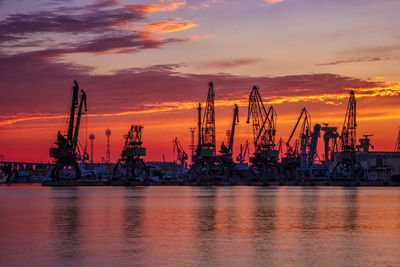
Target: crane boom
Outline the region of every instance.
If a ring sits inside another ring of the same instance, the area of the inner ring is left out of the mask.
[[[265,108],[262,100],[257,86],[253,86],[251,93],[249,97],[248,116],[247,123],[250,123],[250,118],[252,118],[253,124],[253,131],[254,143],[256,150],[268,148],[269,149],[275,147],[276,122],[276,113],[272,105],[267,112]]]
[[[236,123],[239,123],[238,110],[239,110],[237,105],[235,104],[233,119],[232,124],[230,136],[229,145],[228,150],[229,148],[229,150],[231,154],[233,150],[234,136]]]
[[[238,122],[239,122],[238,111],[238,106],[235,104],[233,119],[230,131],[227,131],[228,141],[228,146],[226,146],[224,142],[222,142],[220,151],[221,153],[226,155],[228,154],[232,155],[233,151],[234,135],[235,131],[235,127]]]
[[[177,152],[177,157],[176,162],[177,164],[182,166],[183,168],[185,165],[185,163],[188,158],[188,156],[186,152],[184,150],[177,137],[176,136],[173,140],[173,151],[174,153]]]
[[[303,108],[294,128],[291,133],[287,142],[286,143],[287,151],[287,155],[290,156],[294,156],[298,154],[297,147],[298,149],[298,142],[295,142],[294,147],[290,145],[290,143],[296,131],[298,126],[303,118],[301,125],[300,135],[301,145],[300,145],[302,152],[304,152],[306,144],[306,140],[310,133],[311,117],[306,108]]]
[[[73,91],[72,104],[71,102],[70,114],[68,131],[67,138],[67,143],[72,145],[73,135],[74,126],[75,110],[78,104],[79,85],[77,81],[75,79],[74,81],[74,85],[72,89]]]
[[[81,92],[81,98],[77,116],[77,119],[75,127],[74,136],[72,146],[75,151],[78,141],[78,139],[80,124],[81,118],[83,105],[84,103],[85,108],[85,112],[87,112],[87,105],[86,98],[86,94],[82,89]]]
[[[240,152],[236,158],[236,161],[240,162],[238,163],[242,163],[244,162],[249,149],[249,143],[246,139],[244,147],[241,143],[240,148]]]

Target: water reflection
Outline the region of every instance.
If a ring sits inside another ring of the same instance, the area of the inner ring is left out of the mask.
[[[144,210],[144,199],[143,195],[145,194],[146,188],[144,187],[135,190],[134,194],[132,188],[127,188],[123,200],[124,200],[121,208],[123,209],[123,216],[122,227],[124,232],[124,236],[126,243],[127,253],[131,253],[133,254],[138,253],[142,250],[140,239],[143,230]]]
[[[254,240],[252,257],[255,265],[259,265],[272,264],[275,251],[274,250],[277,244],[277,238],[279,238],[274,230],[276,229],[276,219],[277,215],[276,204],[277,206],[276,193],[277,189],[258,187],[254,189],[253,196],[254,214],[253,221],[254,227],[253,236]]]
[[[75,188],[73,188],[66,190],[54,189],[52,193],[53,204],[53,221],[52,223],[54,239],[54,252],[58,257],[61,262],[68,261],[77,261],[81,256],[81,251],[80,230],[81,230],[79,209],[80,205],[79,189]]]
[[[276,189],[260,188],[254,188],[254,196],[255,216],[254,215],[255,234],[264,236],[270,234],[275,228],[275,221],[277,213],[276,210]]]
[[[298,224],[300,229],[298,236],[295,240],[298,240],[297,244],[298,254],[298,262],[302,265],[318,265],[322,262],[327,261],[323,257],[323,253],[320,252],[321,248],[319,247],[318,240],[320,240],[321,236],[318,236],[318,228],[320,217],[318,206],[319,202],[319,189],[315,188],[304,188],[304,187],[300,189],[301,191],[299,197],[299,220]],[[315,238],[306,238],[309,236]]]
[[[216,221],[216,203],[217,187],[201,187],[199,188],[194,188],[192,192],[193,192],[195,199],[196,215],[195,222],[196,226],[195,230],[196,232],[195,239],[196,237],[195,245],[197,248],[198,255],[197,256],[201,264],[206,266],[215,263],[215,255],[216,251],[215,247],[216,231],[215,233]]]
[[[352,232],[358,230],[357,209],[358,189],[356,188],[343,188],[344,204],[343,217],[344,215],[344,230]]]
[[[301,217],[300,226],[304,233],[305,232],[313,234],[316,230],[318,226],[319,214],[318,206],[319,200],[319,190],[312,188],[301,188],[300,201],[301,208],[300,209],[300,215]]]
[[[331,187],[313,188],[279,187],[275,188],[257,187],[151,187],[135,188],[115,187],[93,188],[58,188],[0,187],[0,212],[2,216],[0,232],[0,265],[8,264],[14,266],[27,265],[72,266],[123,265],[178,266],[201,265],[280,266],[295,266],[400,265],[400,255],[398,251],[400,240],[400,188],[339,188]]]

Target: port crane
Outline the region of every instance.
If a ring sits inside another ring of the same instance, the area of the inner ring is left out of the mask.
[[[231,162],[232,161],[232,157],[234,140],[235,128],[237,123],[239,123],[239,110],[237,105],[235,104],[232,123],[230,131],[227,131],[228,140],[228,145],[227,145],[223,142],[222,141],[220,152],[222,156],[230,158]]]
[[[226,144],[223,142],[221,143],[220,154],[215,157],[215,163],[216,169],[217,179],[227,182],[232,182],[232,177],[235,176],[236,170],[236,166],[233,160],[233,149],[235,132],[236,126],[239,122],[239,109],[236,103],[233,112],[233,117],[231,126],[231,130],[227,130],[228,143]]]
[[[207,100],[203,120],[202,117],[202,108],[200,102],[198,109],[198,144],[195,153],[193,163],[188,173],[189,180],[195,181],[200,184],[207,183],[214,183],[217,170],[216,166],[215,131],[215,115],[214,102],[215,94],[213,82],[209,82],[208,89]]]
[[[176,136],[173,140],[173,153],[176,153],[177,155],[175,160],[173,161],[182,168],[186,168],[187,163],[185,162],[188,160],[188,156],[181,145],[177,137]]]
[[[240,144],[240,152],[236,158],[236,162],[237,161],[242,164],[245,161],[247,153],[249,153],[249,146],[250,144],[247,139],[243,147],[243,144]]]
[[[84,90],[80,90],[78,82],[74,80],[72,100],[70,108],[70,114],[68,122],[68,127],[67,136],[58,131],[55,143],[56,147],[50,148],[50,157],[55,158],[55,163],[51,173],[52,180],[60,180],[60,172],[64,167],[71,166],[75,173],[75,178],[78,179],[81,177],[81,171],[78,164],[78,161],[84,161],[89,158],[85,148],[80,147],[78,140],[81,118],[84,106],[84,112],[87,112],[86,94]],[[79,92],[80,94],[80,99],[79,106],[78,108]]]
[[[149,169],[144,162],[142,157],[146,155],[146,148],[142,147],[142,133],[143,125],[131,125],[130,129],[125,137],[125,143],[122,151],[121,156],[114,168],[113,173],[113,180],[136,181],[140,181],[148,183],[150,175],[149,174]]]
[[[302,108],[302,109],[294,127],[290,134],[288,139],[285,144],[286,146],[286,153],[285,157],[282,157],[282,168],[283,172],[282,174],[283,178],[287,180],[291,180],[295,179],[296,175],[296,169],[301,165],[306,165],[307,156],[311,134],[311,116],[306,108]],[[298,138],[293,139],[297,131],[299,133]]]
[[[317,151],[318,141],[321,135],[321,130],[322,128],[320,124],[315,124],[312,130],[307,137],[307,141],[302,141],[306,143],[304,150],[301,151],[299,165],[296,169],[296,180],[304,182],[305,180],[312,179],[326,179],[329,174],[329,170],[327,164],[321,164]]]
[[[286,143],[286,158],[298,158],[300,155],[304,158],[307,152],[306,150],[309,139],[311,135],[311,116],[307,110],[303,108],[297,121]],[[292,139],[299,125],[301,125],[300,127],[299,139],[295,140],[293,144],[291,144]],[[300,153],[299,150],[299,140],[300,138]]]
[[[364,178],[365,173],[364,169],[361,165],[356,158],[356,129],[357,125],[356,120],[356,101],[354,91],[351,91],[347,107],[345,118],[343,125],[342,130],[340,137],[340,145],[341,151],[339,152],[336,165],[333,170],[333,175],[332,173],[334,179],[353,179],[357,181]]]
[[[232,157],[234,137],[236,124],[238,123],[238,108],[236,104],[235,106],[232,126],[229,135],[229,141],[227,145],[223,143],[221,146],[220,155],[216,155],[215,120],[215,113],[214,102],[215,94],[213,81],[208,84],[208,90],[207,99],[203,119],[202,118],[202,111],[201,104],[199,104],[198,111],[198,143],[193,162],[188,174],[189,179],[199,184],[214,184],[215,182],[222,181],[227,182],[234,168],[234,163]]]
[[[247,124],[252,120],[252,125],[255,151],[254,153],[254,157],[250,157],[251,169],[256,176],[258,180],[274,180],[278,179],[280,175],[280,171],[278,167],[277,162],[279,155],[279,151],[275,149],[276,121],[277,115],[272,105],[267,111],[264,105],[257,86],[253,86],[252,90],[249,97],[248,115]]]

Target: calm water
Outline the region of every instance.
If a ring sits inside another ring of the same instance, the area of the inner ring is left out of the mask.
[[[0,264],[5,266],[38,265],[86,266],[107,265],[186,266],[190,265],[215,266],[255,266],[259,265],[278,266],[320,266],[345,265],[349,266],[384,265],[400,266],[400,188],[310,188],[282,187],[278,188],[236,187],[145,187],[138,188],[114,187],[55,188],[36,186],[0,186]]]

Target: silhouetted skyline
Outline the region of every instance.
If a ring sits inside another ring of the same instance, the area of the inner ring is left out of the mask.
[[[254,84],[258,86],[265,103],[273,104],[278,114],[277,137],[287,138],[302,108],[306,106],[312,117],[312,123],[326,122],[341,128],[344,118],[349,89],[355,90],[358,103],[358,135],[375,134],[372,140],[376,150],[393,150],[400,124],[399,101],[400,82],[399,67],[400,48],[398,35],[400,3],[394,0],[311,1],[307,0],[265,1],[261,0],[241,1],[208,0],[200,1],[176,1],[172,0],[146,1],[111,0],[103,1],[1,0],[0,5],[0,68],[2,79],[0,87],[0,154],[13,158],[48,160],[48,148],[55,140],[57,131],[63,129],[73,80],[77,80],[88,95],[87,135],[93,132],[96,136],[94,143],[95,159],[105,157],[106,147],[105,129],[110,128],[113,132],[111,139],[111,160],[115,162],[123,145],[123,136],[132,124],[144,124],[143,139],[148,151],[147,160],[161,160],[163,155],[172,160],[172,139],[177,135],[187,151],[190,140],[189,127],[196,126],[196,108],[199,102],[205,103],[208,81],[215,83],[217,142],[218,148],[231,122],[232,112],[235,102],[239,107],[240,118],[234,154],[238,153],[239,144],[247,138],[251,141],[250,128],[246,123],[248,94]],[[86,131],[84,123],[81,134],[81,143],[85,143]]]

